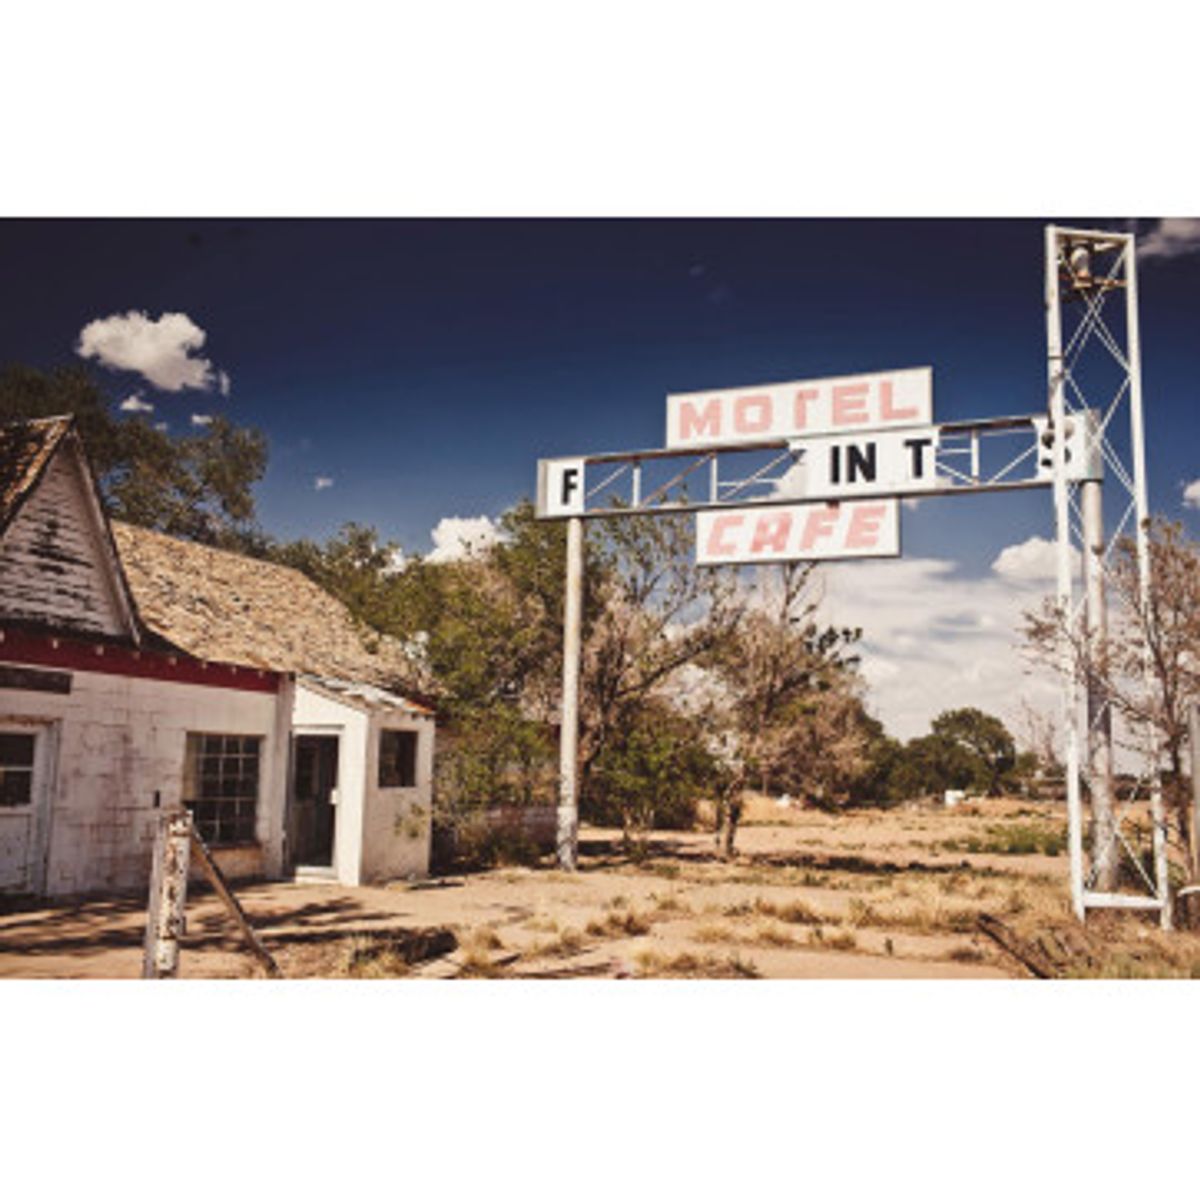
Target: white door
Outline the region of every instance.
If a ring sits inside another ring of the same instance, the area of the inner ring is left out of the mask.
[[[42,851],[49,734],[49,727],[32,724],[5,722],[0,724],[0,891],[40,891],[42,886]]]

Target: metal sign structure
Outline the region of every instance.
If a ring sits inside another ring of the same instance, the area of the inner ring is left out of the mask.
[[[1101,483],[1095,478],[1071,479],[1065,460],[1066,438],[1051,441],[1056,534],[1057,606],[1067,635],[1062,640],[1063,714],[1072,905],[1081,921],[1089,909],[1111,907],[1157,909],[1163,929],[1171,926],[1166,847],[1166,830],[1158,744],[1147,745],[1135,786],[1118,806],[1114,784],[1112,704],[1098,673],[1088,669],[1103,654],[1107,635],[1106,588],[1120,540],[1131,536],[1135,543],[1141,604],[1145,606],[1150,590],[1149,536],[1135,234],[1048,226],[1045,232],[1045,290],[1049,394],[1046,433],[1065,427],[1084,435],[1086,455],[1104,461],[1118,518],[1106,535]],[[1149,872],[1124,829],[1133,801],[1148,796],[1151,816],[1153,871]],[[1082,832],[1082,793],[1086,788],[1092,805],[1093,836],[1090,860],[1085,866]],[[1123,862],[1142,886],[1138,894],[1118,890]],[[1082,564],[1082,589],[1076,594],[1072,567],[1077,558]],[[1084,687],[1077,679],[1081,657],[1087,677]],[[1153,687],[1148,660],[1143,687]]]
[[[1056,527],[1057,599],[1065,619],[1098,641],[1104,639],[1104,577],[1117,539],[1135,527],[1143,591],[1148,587],[1147,515],[1137,313],[1134,235],[1046,227],[1046,300],[1050,398],[1044,413],[933,424],[931,367],[668,396],[666,448],[540,460],[536,511],[542,518],[568,521],[558,847],[559,864],[570,870],[576,865],[578,694],[584,519],[673,512],[695,512],[698,562],[709,565],[888,556],[899,554],[899,497],[1053,488]],[[1068,648],[1062,661],[1072,907],[1081,920],[1089,907],[1155,907],[1169,927],[1165,834],[1156,758],[1145,776],[1153,819],[1155,871],[1151,880],[1134,853],[1113,806],[1111,712],[1100,696],[1084,704]],[[1098,346],[1117,364],[1120,380],[1090,403],[1097,384],[1080,366],[1082,355]],[[1090,871],[1084,876],[1080,747],[1089,747],[1087,785],[1096,819]],[[1106,471],[1118,484],[1125,509],[1110,539],[1104,539],[1100,486]],[[1133,855],[1149,894],[1116,892],[1113,864],[1120,848]],[[1114,332],[1101,313],[1108,296],[1125,292],[1124,328]],[[1084,596],[1073,596],[1071,563],[1077,554],[1084,560]],[[1129,441],[1114,437],[1122,410],[1129,412]],[[1072,304],[1079,319],[1066,331],[1063,312]]]

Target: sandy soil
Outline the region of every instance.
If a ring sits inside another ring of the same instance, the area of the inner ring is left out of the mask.
[[[717,860],[710,833],[665,833],[653,835],[642,858],[628,856],[614,830],[584,830],[580,872],[568,875],[551,868],[510,868],[411,885],[351,889],[333,885],[281,883],[240,887],[237,894],[288,978],[407,975],[416,978],[484,977],[1009,978],[1027,973],[975,929],[977,913],[1066,915],[1066,862],[1064,854],[997,852],[1007,828],[1062,833],[1057,810],[996,801],[952,810],[909,809],[837,815],[782,809],[765,801],[752,806],[734,862]],[[0,913],[0,976],[50,978],[137,978],[140,973],[145,904],[141,897],[50,907],[12,907]],[[180,971],[184,978],[238,978],[260,974],[214,895],[192,896]],[[389,946],[389,933],[448,925],[460,941],[456,952],[409,967]]]

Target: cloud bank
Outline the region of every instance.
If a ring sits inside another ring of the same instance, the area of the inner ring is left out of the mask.
[[[1160,258],[1168,259],[1200,253],[1200,218],[1164,218],[1138,241],[1138,255],[1144,259]]]
[[[228,396],[231,384],[227,373],[216,369],[210,360],[198,353],[207,341],[207,334],[186,313],[168,312],[153,320],[146,311],[132,311],[96,319],[85,326],[79,336],[75,351],[82,357],[94,359],[105,367],[136,372],[161,391],[176,392],[189,389],[218,392]]]
[[[932,718],[947,709],[974,706],[999,716],[1015,732],[1020,732],[1022,699],[1039,711],[1056,714],[1061,699],[1056,679],[1047,668],[1032,668],[1021,651],[1022,613],[1037,607],[1051,586],[1045,572],[1045,540],[1035,538],[1000,552],[989,575],[978,579],[955,578],[955,563],[935,558],[832,564],[823,570],[822,618],[838,625],[863,628],[863,641],[859,644],[863,675],[869,685],[868,705],[892,735],[905,739],[927,733]]]
[[[426,561],[436,563],[453,561],[476,554],[499,541],[500,533],[494,521],[487,516],[442,518],[431,532],[434,548],[426,557]]]

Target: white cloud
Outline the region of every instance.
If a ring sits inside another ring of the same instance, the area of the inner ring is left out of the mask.
[[[134,413],[146,413],[153,412],[155,407],[153,403],[149,402],[143,400],[141,393],[133,393],[120,403],[119,407],[121,411]]]
[[[216,373],[216,382],[217,388],[221,395],[226,397],[230,394],[231,386],[231,379],[228,373],[219,369]]]
[[[388,575],[401,573],[405,569],[407,562],[403,549],[399,547],[395,547],[391,552],[388,564],[383,569],[383,574]]]
[[[1183,490],[1183,503],[1185,507],[1200,508],[1200,479],[1196,479],[1186,485]]]
[[[1024,579],[1014,579],[996,571],[980,580],[955,578],[953,562],[939,559],[903,559],[891,561],[831,564],[822,569],[824,595],[819,609],[825,619],[839,626],[861,627],[864,635],[859,647],[863,675],[869,686],[866,702],[893,735],[906,739],[927,733],[931,719],[946,709],[971,706],[996,714],[1013,730],[1019,729],[1022,698],[1039,710],[1055,712],[1060,701],[1056,679],[1047,668],[1032,669],[1021,650],[1022,613],[1037,608],[1041,594]]]
[[[214,417],[208,414],[192,413],[190,419],[192,426],[207,426],[212,424]]]
[[[335,482],[333,478],[325,476],[317,476],[314,481],[314,489],[318,491],[328,489],[333,487]]]
[[[196,353],[203,347],[208,335],[186,313],[164,313],[157,319],[151,319],[148,313],[131,310],[124,314],[116,314],[94,320],[85,326],[79,336],[75,351],[83,358],[94,358],[106,367],[137,372],[156,388],[173,392],[187,389],[228,391],[229,379],[225,373],[217,371],[210,360]]]
[[[489,547],[500,540],[500,533],[495,523],[488,516],[442,518],[430,534],[435,547],[426,558],[430,562],[448,562],[467,557]]]
[[[164,421],[154,423],[154,429],[165,434],[169,428],[168,422]]]
[[[1200,252],[1200,218],[1164,218],[1139,240],[1138,249],[1141,258],[1173,258]]]
[[[992,568],[998,575],[1017,583],[1052,584],[1057,575],[1057,549],[1054,541],[1034,535],[1024,542],[1005,547],[992,564]],[[1077,574],[1079,569],[1079,552],[1072,548],[1071,553],[1072,571]]]

